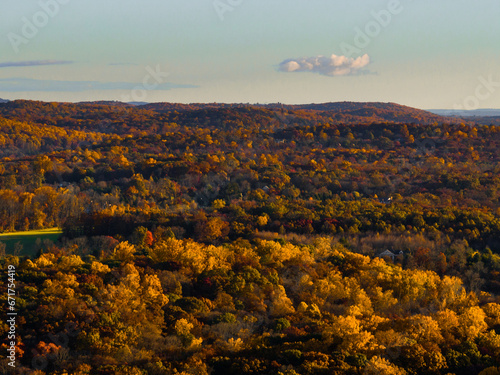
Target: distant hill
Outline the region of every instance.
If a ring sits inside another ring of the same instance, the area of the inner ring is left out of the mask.
[[[427,111],[438,115],[445,116],[469,117],[491,117],[500,116],[500,109],[488,109],[466,110],[461,110],[439,109],[432,109]]]
[[[226,103],[192,103],[188,104],[180,103],[160,102],[162,103],[151,103],[140,105],[142,109],[152,110],[157,112],[184,111],[188,111],[204,109],[218,109],[237,108],[254,106],[257,107],[263,107],[263,105],[258,105],[246,103],[247,104],[240,104],[234,103],[230,104]]]
[[[283,105],[282,107],[286,109],[297,110],[309,110],[326,113],[334,113],[338,114],[342,117],[347,117],[353,120],[363,121],[363,119],[374,119],[370,122],[422,123],[430,123],[455,122],[455,120],[438,115],[422,110],[394,103],[370,102],[332,102],[332,103],[298,105]]]
[[[422,110],[393,103],[365,102],[333,102],[331,103],[295,105],[287,105],[278,103],[261,105],[259,104],[228,104],[210,103],[204,104],[152,103],[139,107],[141,108],[161,112],[200,110],[213,109],[230,109],[246,107],[261,108],[269,109],[275,111],[287,111],[287,113],[298,111],[305,111],[313,113],[326,118],[333,122],[360,123],[386,122],[397,123],[416,123],[421,124],[442,123],[444,122],[453,123],[458,121],[451,117],[445,117]]]
[[[10,101],[5,99],[0,98],[0,103],[6,103]]]
[[[346,125],[383,123],[402,124],[421,124],[469,122],[455,117],[444,117],[422,110],[393,103],[368,103],[346,102],[296,105],[268,104],[253,104],[195,103],[191,104],[171,103],[163,103],[133,104],[114,101],[104,101],[73,103],[64,103],[21,100],[0,103],[0,116],[10,119],[82,130],[88,130],[106,133],[124,134],[163,128],[164,124],[174,124],[191,127],[230,129],[246,127],[257,124],[262,128],[273,129],[303,126],[314,126],[325,123]]]
[[[129,102],[126,104],[137,106],[142,106],[150,103],[146,102]]]
[[[100,105],[119,106],[124,107],[122,106],[135,105],[131,103],[125,103],[118,101],[83,101],[75,104],[83,104],[87,105],[91,104]]]

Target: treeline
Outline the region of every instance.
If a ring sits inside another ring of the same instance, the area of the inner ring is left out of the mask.
[[[10,256],[2,260],[3,268],[12,263],[17,268],[18,312],[18,367],[28,374],[307,374],[448,374],[491,374],[500,364],[500,307],[496,298],[487,293],[467,293],[460,278],[439,275],[430,271],[404,269],[378,258],[373,259],[347,251],[341,244],[326,238],[318,238],[309,245],[295,245],[282,240],[237,241],[218,246],[200,244],[188,239],[180,240],[163,230],[151,232],[139,227],[126,241],[103,236],[85,237],[47,248],[35,259]],[[3,368],[7,369],[5,349],[1,355]],[[7,324],[1,324],[2,338],[8,329]]]
[[[399,238],[428,238],[429,244],[421,247],[390,244],[386,248],[407,253],[408,259],[419,259],[416,266],[438,272],[459,272],[470,289],[497,292],[498,288],[493,281],[498,270],[495,258],[500,251],[500,128],[492,126],[471,126],[463,124],[433,124],[423,125],[390,123],[342,124],[333,118],[337,112],[325,110],[228,106],[170,108],[159,106],[158,111],[115,105],[12,102],[1,110],[13,118],[26,116],[33,124],[4,119],[0,121],[0,138],[10,145],[0,151],[4,156],[0,161],[0,231],[6,232],[60,226],[70,238],[81,235],[127,236],[137,226],[171,228],[182,237],[215,244],[240,238],[252,240],[262,232],[310,236],[327,235],[350,241],[379,236]],[[453,258],[452,243],[468,243],[459,263]],[[405,107],[374,108],[381,114],[391,110],[399,117]],[[372,256],[386,249],[354,249]],[[472,274],[465,278],[466,266],[475,267]],[[53,125],[41,125],[47,118],[54,118]]]
[[[25,156],[37,155],[43,153],[47,153],[55,150],[72,149],[82,145],[90,145],[103,139],[103,134],[90,133],[41,124],[37,124],[22,122],[0,118],[0,157],[5,158],[17,158]]]
[[[1,265],[15,264],[17,269],[19,353],[20,364],[32,374],[346,374],[496,374],[500,365],[500,305],[497,296],[500,291],[500,127],[433,122],[439,117],[397,105],[328,104],[316,107],[154,104],[143,108],[107,103],[68,104],[15,101],[0,106],[0,233],[60,226],[65,234],[57,245],[45,240],[36,257],[4,255]],[[394,257],[378,258],[386,250],[392,250]],[[1,324],[2,338],[9,326]]]

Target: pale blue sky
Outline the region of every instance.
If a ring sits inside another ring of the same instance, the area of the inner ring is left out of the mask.
[[[37,0],[15,1],[0,0],[0,97],[10,99],[24,98],[49,101],[130,100],[185,102],[304,103],[338,101],[390,101],[421,108],[500,108],[500,2],[496,0],[399,0],[147,0]],[[356,38],[358,30],[372,34],[366,38]],[[26,26],[26,21],[35,23],[35,31]],[[375,14],[383,11],[384,17],[378,20]]]

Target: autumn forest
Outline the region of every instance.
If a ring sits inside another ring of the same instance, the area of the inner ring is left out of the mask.
[[[62,231],[57,240],[38,239],[34,245],[0,242],[3,312],[8,305],[7,278],[9,266],[15,266],[17,369],[9,368],[9,326],[5,317],[0,325],[2,344],[0,367],[3,373],[30,374],[233,375],[397,374],[500,374],[500,119],[444,117],[392,103],[331,103],[311,105],[187,104],[159,103],[136,106],[117,102],[51,103],[20,100],[0,103],[0,234],[57,228]]]

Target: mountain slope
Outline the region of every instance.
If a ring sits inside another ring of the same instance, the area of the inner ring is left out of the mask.
[[[304,116],[304,112],[308,112],[329,120],[333,122],[358,123],[366,123],[381,122],[431,124],[431,123],[456,122],[457,120],[453,118],[445,117],[422,110],[393,103],[384,103],[376,102],[372,103],[356,102],[334,102],[330,103],[295,105],[271,104],[264,105],[232,104],[221,104],[215,103],[203,104],[152,103],[140,107],[158,112],[166,112],[176,111],[181,112],[195,110],[209,110],[233,109],[245,107],[263,108],[283,113],[294,114],[299,117],[310,117]]]
[[[340,124],[405,123],[411,124],[455,123],[464,120],[455,118],[443,117],[426,111],[392,103],[359,103],[349,102],[295,105],[272,104],[262,105],[209,103],[203,104],[155,103],[136,106],[118,102],[71,103],[48,103],[36,101],[17,100],[0,104],[0,116],[14,120],[108,133],[131,134],[141,131],[154,132],[164,128],[167,123],[183,126],[209,128],[232,128],[247,127],[251,124],[266,128],[285,128],[291,126],[314,126],[321,123]]]
[[[286,105],[282,107],[289,110],[308,110],[318,112],[322,114],[334,114],[342,118],[347,118],[349,122],[356,121],[362,122],[367,120],[371,122],[403,122],[427,124],[432,123],[453,122],[453,119],[434,114],[427,111],[422,110],[394,103],[370,102],[334,102],[332,103],[313,104],[301,105]]]

